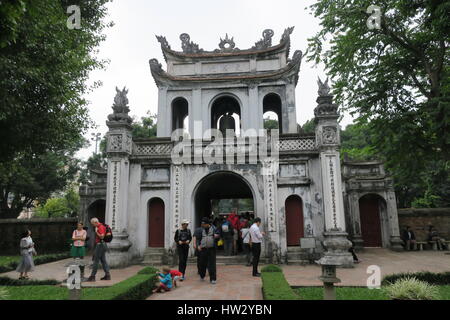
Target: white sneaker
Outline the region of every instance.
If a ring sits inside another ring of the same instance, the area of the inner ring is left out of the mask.
[[[211,280],[210,283],[212,284],[216,284],[216,280]]]

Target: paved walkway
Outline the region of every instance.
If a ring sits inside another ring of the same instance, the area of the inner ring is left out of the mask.
[[[262,300],[261,282],[260,278],[252,277],[252,268],[241,265],[217,265],[217,284],[211,285],[207,276],[204,281],[200,281],[195,264],[189,264],[187,270],[187,280],[178,283],[178,287],[169,292],[163,293],[156,293],[150,296],[148,300],[239,300]]]
[[[53,279],[60,281],[67,279],[66,270],[67,269],[66,265],[73,260],[71,258],[35,266],[35,271],[30,274],[32,279],[42,280]],[[111,269],[112,280],[99,280],[104,274],[103,270],[100,267],[97,274],[97,282],[83,282],[82,287],[102,287],[109,286],[122,281],[134,275],[144,267],[137,264],[123,269]],[[13,271],[5,273],[1,273],[0,276],[6,276],[12,278],[17,279],[19,275],[16,271]],[[89,276],[91,271],[90,267],[86,267],[85,273],[85,277]],[[92,261],[89,256],[84,259],[88,262]]]
[[[337,268],[337,277],[341,279],[341,283],[336,285],[353,286],[365,286],[369,274],[367,274],[367,267],[371,265],[379,265],[382,277],[389,274],[404,272],[415,272],[422,271],[441,272],[450,271],[450,251],[425,251],[403,252],[394,252],[387,249],[373,248],[357,254],[362,261],[360,264],[355,264],[355,268],[350,268],[346,269],[342,268]],[[321,267],[317,265],[296,266],[290,265],[286,265],[282,267],[287,281],[293,286],[308,286],[323,285],[318,279],[321,272]]]
[[[187,280],[179,283],[179,287],[168,293],[150,295],[149,300],[218,300],[222,299],[237,300],[257,300],[262,299],[261,280],[251,276],[251,267],[240,265],[217,265],[218,280],[216,285],[210,284],[208,280],[200,281],[196,271],[196,264],[189,264],[187,272]],[[368,265],[378,265],[381,269],[382,276],[393,273],[423,271],[439,272],[450,271],[450,251],[433,251],[395,252],[385,249],[366,249],[366,251],[357,255],[364,261],[349,269],[338,268],[337,275],[342,281],[339,285],[354,286],[365,286],[368,275],[366,273]],[[299,266],[291,265],[283,265],[284,274],[291,286],[308,286],[323,285],[318,279],[321,272],[320,266],[314,265]],[[67,259],[36,266],[36,270],[32,274],[33,279],[55,279],[61,281],[66,278],[66,265],[72,259]],[[82,283],[86,286],[109,286],[135,275],[143,266],[135,265],[122,269],[115,269],[111,270],[113,281],[98,281],[94,283]],[[19,277],[15,271],[1,274],[0,276]],[[103,271],[99,270],[97,277],[103,276]],[[89,275],[89,268],[85,274]]]
[[[211,285],[208,280],[201,282],[196,272],[196,266],[189,263],[187,272],[188,276],[187,280],[180,283],[178,287],[169,292],[152,294],[147,300],[218,300],[222,299],[239,300],[255,300],[262,299],[261,282],[260,278],[251,277],[251,268],[239,265],[218,265],[218,281],[216,285]],[[380,265],[382,276],[392,273],[426,271],[439,272],[450,271],[450,256],[447,251],[394,252],[387,249],[368,249],[357,255],[363,262],[347,269],[341,268],[337,269],[337,275],[342,281],[339,285],[352,286],[365,286],[368,276],[366,272],[369,265]],[[282,267],[286,278],[291,286],[321,286],[322,284],[318,279],[321,273],[321,267],[317,265],[296,266],[292,265],[283,265]]]

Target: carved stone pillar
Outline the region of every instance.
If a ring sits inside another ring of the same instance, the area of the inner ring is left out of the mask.
[[[126,230],[128,225],[127,216],[127,208],[129,176],[129,157],[132,152],[131,119],[128,115],[129,110],[128,106],[127,91],[125,88],[121,91],[116,88],[117,93],[114,101],[113,108],[114,112],[108,116],[108,120],[106,123],[109,129],[107,136],[107,157],[108,161],[107,180],[106,203],[106,222],[111,226],[114,236],[112,241],[108,246],[109,250],[107,256],[108,262],[111,267],[123,267],[129,265],[129,259],[128,250],[132,245],[128,238],[128,234]]]
[[[317,98],[318,106],[314,109],[316,126],[316,141],[317,147],[320,153],[319,156],[321,164],[325,220],[324,245],[326,249],[325,255],[321,260],[322,262],[331,261],[336,265],[347,267],[353,267],[353,260],[351,255],[348,251],[352,243],[347,239],[343,199],[342,181],[339,150],[340,142],[340,135],[337,120],[339,116],[337,106],[332,103],[333,96],[329,93],[330,89],[328,85],[328,79],[324,84],[319,80],[319,97]]]

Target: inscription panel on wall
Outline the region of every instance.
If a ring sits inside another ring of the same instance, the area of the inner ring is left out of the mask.
[[[143,170],[142,179],[143,182],[169,182],[170,178],[170,173],[169,168],[147,168]]]

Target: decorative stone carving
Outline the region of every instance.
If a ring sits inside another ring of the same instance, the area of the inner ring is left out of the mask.
[[[322,138],[323,145],[324,144],[336,144],[337,142],[337,131],[336,127],[330,126],[325,126],[327,127],[323,127]]]
[[[347,238],[348,234],[339,229],[336,229],[324,232],[325,239],[323,242],[323,244],[326,249],[324,256],[316,263],[323,265],[332,265],[344,267],[354,267],[352,255],[348,251],[352,244]]]
[[[230,52],[235,51],[240,49],[236,48],[235,47],[234,37],[231,38],[231,40],[228,36],[228,34],[226,34],[226,36],[224,39],[220,38],[219,48],[220,48],[219,52]]]
[[[158,41],[161,45],[161,48],[165,49],[169,49],[169,50],[171,49],[169,44],[167,40],[164,36],[156,36],[156,37]]]
[[[331,195],[332,213],[332,217],[334,229],[338,229],[337,222],[337,214],[336,201],[335,180],[335,171],[334,164],[332,159],[334,158],[330,157],[329,158],[329,167],[330,181]]]
[[[108,151],[113,152],[118,152],[122,151],[122,134],[110,134],[108,138],[109,142],[109,146]]]
[[[290,27],[289,27],[285,29],[282,35],[280,42],[281,43],[285,41],[289,41],[290,40],[290,36],[292,33],[294,29],[294,26]]]
[[[337,118],[339,115],[338,110],[338,106],[332,102],[333,97],[330,93],[330,88],[328,84],[328,79],[323,83],[319,77],[318,82],[319,89],[318,90],[318,96],[317,100],[318,106],[314,109],[314,113],[316,117],[325,116],[333,116]]]
[[[254,47],[252,48],[255,49],[265,49],[271,46],[272,44],[272,38],[274,34],[274,31],[271,29],[265,29],[262,34],[263,38],[257,42],[256,42]]]
[[[190,42],[190,38],[189,34],[185,33],[182,33],[179,37],[182,43],[182,49],[184,53],[194,53],[203,52],[203,49],[199,48],[199,45],[191,41]]]
[[[321,96],[329,96],[330,88],[328,84],[328,77],[325,82],[324,84],[319,77],[318,80],[318,87],[319,87],[318,91],[318,95]]]
[[[119,90],[116,86],[116,95],[114,99],[114,103],[112,107],[113,111],[113,114],[108,115],[108,119],[109,121],[120,122],[124,122],[130,124],[131,124],[132,120],[130,116],[128,114],[130,110],[128,106],[128,100],[127,95],[128,91],[125,87],[121,90]]]

